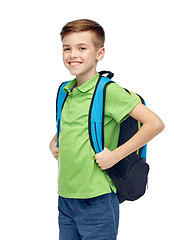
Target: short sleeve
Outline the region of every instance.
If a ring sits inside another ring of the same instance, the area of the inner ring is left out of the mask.
[[[129,112],[133,110],[140,101],[136,98],[132,96],[121,87],[118,84],[112,83],[108,85],[106,89],[105,108],[105,114],[115,119],[116,122],[120,124],[122,122],[127,118]]]

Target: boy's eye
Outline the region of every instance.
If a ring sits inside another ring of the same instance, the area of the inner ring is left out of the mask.
[[[69,51],[71,49],[69,48],[64,48],[63,51]]]
[[[85,47],[81,47],[80,50],[83,51],[87,49]]]

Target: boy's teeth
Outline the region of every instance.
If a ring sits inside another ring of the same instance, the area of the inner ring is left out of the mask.
[[[75,66],[79,65],[81,63],[79,62],[71,62],[70,65]]]

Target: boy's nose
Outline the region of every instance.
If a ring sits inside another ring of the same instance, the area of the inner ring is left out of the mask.
[[[73,48],[71,52],[70,58],[72,58],[72,59],[77,57],[77,50],[73,50]]]

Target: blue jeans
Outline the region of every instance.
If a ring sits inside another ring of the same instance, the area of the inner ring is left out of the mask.
[[[111,193],[102,195],[97,197],[86,199],[74,199],[64,198],[59,196],[58,206],[59,214],[59,240],[116,240],[118,230],[119,218],[119,201],[116,193]]]

